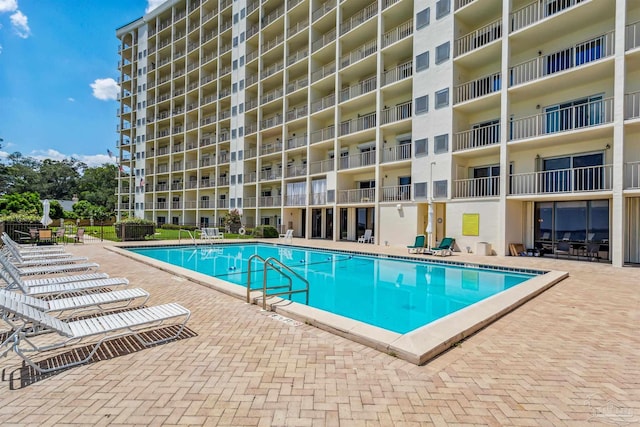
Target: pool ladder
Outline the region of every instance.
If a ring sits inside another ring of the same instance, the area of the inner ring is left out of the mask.
[[[247,303],[251,303],[251,291],[261,289],[251,287],[252,270],[252,262],[254,258],[262,261],[263,265],[262,299],[263,310],[266,310],[266,301],[267,297],[287,295],[290,296],[297,293],[306,292],[306,304],[309,305],[309,284],[307,280],[274,257],[270,257],[265,259],[259,255],[255,254],[248,258]],[[267,284],[267,274],[269,267],[279,273],[288,280],[288,285],[273,286],[269,287]],[[292,275],[301,280],[305,285],[305,289],[292,290]],[[267,294],[267,290],[281,289],[288,288],[288,290]]]
[[[178,234],[178,243],[182,242],[181,241],[181,234],[184,232],[186,232],[190,237],[194,245],[197,245],[195,237],[189,230],[183,229],[179,229]]]

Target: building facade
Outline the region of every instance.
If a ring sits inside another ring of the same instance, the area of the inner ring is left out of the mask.
[[[430,225],[430,245],[447,236],[456,238],[458,250],[474,252],[489,248],[499,254],[509,254],[509,243],[521,243],[535,253],[607,260],[618,266],[640,262],[640,2],[633,0],[384,0],[370,2],[338,0],[169,0],[149,14],[117,30],[120,57],[119,162],[118,213],[166,223],[217,226],[231,209],[240,210],[245,226],[272,225],[302,238],[356,241],[369,228],[375,245],[407,246]]]

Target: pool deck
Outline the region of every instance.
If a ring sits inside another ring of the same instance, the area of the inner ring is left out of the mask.
[[[305,323],[287,321],[229,295],[208,288],[166,271],[157,270],[104,248],[111,243],[88,242],[83,245],[67,245],[68,251],[101,264],[100,271],[129,278],[132,286],[147,289],[152,295],[149,304],[177,302],[192,310],[188,335],[177,341],[141,351],[122,342],[117,357],[106,353],[98,361],[45,377],[23,377],[19,358],[13,353],[0,360],[0,368],[15,375],[13,382],[0,382],[0,424],[4,425],[134,425],[326,426],[455,425],[640,425],[640,269],[616,268],[603,263],[515,257],[487,257],[456,253],[448,260],[570,272],[570,276],[421,367]],[[404,255],[407,249],[295,239],[293,244]]]

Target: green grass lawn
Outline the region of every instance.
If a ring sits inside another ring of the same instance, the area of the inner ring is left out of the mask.
[[[152,240],[191,240],[192,236],[199,240],[200,238],[200,230],[191,231],[190,234],[184,231],[173,229],[156,228],[156,232]],[[115,230],[113,226],[85,226],[85,236],[106,240],[119,241],[116,236]],[[254,238],[250,235],[243,235],[228,233],[224,233],[225,239],[249,239]],[[65,243],[73,243],[75,239],[68,237],[65,238]],[[54,228],[54,235],[57,229],[58,228]]]

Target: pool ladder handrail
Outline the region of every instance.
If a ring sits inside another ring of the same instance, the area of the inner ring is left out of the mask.
[[[258,259],[263,262],[262,307],[266,312],[266,301],[267,297],[286,295],[292,296],[292,294],[304,292],[306,293],[306,305],[309,305],[309,282],[303,277],[274,257],[270,257],[266,259],[257,254],[249,256],[248,263],[247,301],[247,303],[251,303],[251,299],[250,294],[252,290],[256,290],[260,288],[251,289],[252,265],[252,259]],[[279,273],[287,279],[289,283],[287,291],[280,292],[267,295],[267,289],[274,289],[286,288],[288,286],[276,286],[269,288],[267,288],[267,274],[268,268],[271,268]],[[305,289],[293,290],[291,276],[282,271],[280,268],[284,269],[302,281],[306,285]]]
[[[181,236],[182,232],[186,232],[191,238],[191,241],[192,239],[194,245],[197,245],[196,240],[194,235],[192,235],[190,231],[185,229],[179,229],[178,234],[178,243],[182,242],[181,241]]]

